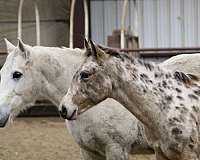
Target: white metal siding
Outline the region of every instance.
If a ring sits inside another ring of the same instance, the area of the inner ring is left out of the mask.
[[[123,2],[122,0],[92,0],[90,1],[91,11],[91,31],[92,39],[99,43],[103,44],[107,44],[107,36],[112,34],[112,31],[115,29],[120,29],[121,17]],[[126,27],[130,26],[129,25],[130,20],[128,15],[126,18]],[[129,15],[130,15],[128,11],[127,13]]]
[[[133,0],[129,0],[129,4],[127,10],[126,25],[126,29],[130,28],[132,32],[137,33],[139,36],[140,47],[183,47],[196,46],[200,45],[200,19],[199,21],[200,13],[200,0],[136,0],[136,5],[138,18],[136,23],[134,20],[135,18],[134,4],[135,4]],[[91,21],[92,39],[100,43],[107,44],[107,36],[112,34],[113,29],[120,29],[121,15],[122,10],[123,2],[122,0],[91,0]],[[138,28],[135,27],[138,26]]]

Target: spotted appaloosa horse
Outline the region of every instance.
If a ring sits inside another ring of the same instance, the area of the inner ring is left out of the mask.
[[[74,76],[70,87],[67,94],[63,99],[59,109],[65,108],[67,110],[66,117],[69,119],[75,119],[79,117],[78,115],[99,103],[107,98],[112,98],[118,101],[142,122],[145,127],[145,131],[148,141],[154,148],[157,160],[199,160],[200,144],[199,140],[200,109],[200,87],[198,84],[198,78],[192,74],[187,75],[181,72],[173,72],[152,63],[148,63],[136,58],[132,58],[125,54],[119,53],[113,50],[103,50],[90,41],[92,47],[87,47],[86,57],[83,63]],[[99,116],[97,112],[95,116]]]

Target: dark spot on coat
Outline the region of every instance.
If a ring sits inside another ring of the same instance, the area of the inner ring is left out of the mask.
[[[144,63],[145,68],[151,71],[152,71],[152,70],[154,67],[152,64],[145,62]]]
[[[159,88],[160,92],[164,92],[165,91],[161,88]]]
[[[168,73],[166,74],[165,75],[166,79],[170,78],[172,76],[170,75],[172,74]]]
[[[163,76],[165,74],[161,72],[155,72],[154,76],[155,78],[159,78]]]
[[[186,105],[182,104],[184,103],[180,103],[180,107],[181,105],[182,107]]]
[[[146,93],[148,91],[145,89],[143,89],[143,93]]]
[[[183,97],[178,95],[179,96],[175,96],[180,100],[184,100],[184,98]]]
[[[172,101],[172,96],[166,96],[166,100],[168,101]]]
[[[137,80],[138,78],[136,74],[132,72],[131,73],[131,74],[133,78],[133,80]]]
[[[162,81],[162,85],[165,89],[167,86],[167,84],[165,80]]]
[[[138,63],[141,65],[143,65],[144,61],[143,61],[140,59],[138,59]]]
[[[169,86],[167,86],[167,89],[171,89],[171,87]]]
[[[172,132],[172,135],[177,135],[182,134],[182,130],[176,127],[174,127],[171,132]]]
[[[198,97],[196,95],[192,94],[188,94],[188,97],[195,100],[198,100]]]
[[[199,96],[200,96],[200,90],[195,90],[194,93]]]
[[[153,87],[153,90],[157,91],[157,88],[155,87]]]
[[[176,71],[174,74],[174,78],[179,81],[181,81],[188,84],[191,82],[191,78],[189,76],[182,72]]]
[[[145,80],[146,83],[151,83],[152,85],[153,81],[151,80]]]
[[[179,106],[175,106],[176,109],[179,110],[180,110],[180,107]]]
[[[194,112],[199,112],[200,111],[198,107],[193,105],[192,108]]]
[[[182,89],[177,88],[174,89],[179,93],[183,92],[180,90]]]
[[[141,86],[141,91],[144,93],[148,92],[147,91],[147,87],[144,85],[145,86]]]
[[[174,117],[172,118],[174,122],[182,122],[176,117]]]
[[[168,121],[170,126],[174,126],[178,124],[176,123],[180,123],[182,121],[176,117],[172,117],[174,118],[169,118]]]
[[[141,74],[140,75],[140,79],[143,80],[144,79],[148,79],[149,78],[148,75],[147,75],[143,73]]]

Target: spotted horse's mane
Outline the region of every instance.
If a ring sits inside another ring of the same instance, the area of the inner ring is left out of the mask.
[[[193,74],[185,73],[184,73],[180,71],[175,71],[173,75],[175,79],[189,85],[193,84],[194,81],[199,81],[199,77]],[[134,60],[132,59],[134,58],[129,55],[125,53],[122,53],[117,50],[113,48],[106,47],[101,45],[96,45],[107,54],[109,54],[109,55],[117,57],[122,59],[122,57],[128,58],[130,60]],[[152,69],[152,65],[150,63],[143,61],[142,61],[139,59],[138,59],[140,64],[144,65],[147,68],[151,70]]]
[[[194,83],[194,81],[199,81],[199,77],[193,74],[190,74],[186,73],[188,74],[179,71],[175,71],[174,74],[174,78],[179,81],[184,82],[182,83],[189,84],[190,85]]]
[[[114,56],[117,56],[121,54],[119,51],[119,50],[112,48],[104,46],[98,44],[97,47],[98,47],[102,50],[107,54]]]

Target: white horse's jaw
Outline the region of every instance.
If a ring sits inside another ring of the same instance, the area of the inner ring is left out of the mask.
[[[6,123],[7,124],[9,117],[9,115],[7,115],[2,119],[0,121],[0,126],[1,128],[5,127]]]
[[[0,127],[5,127],[6,123],[7,123],[10,116],[10,112],[9,114],[8,109],[7,111],[1,110],[0,111]]]

